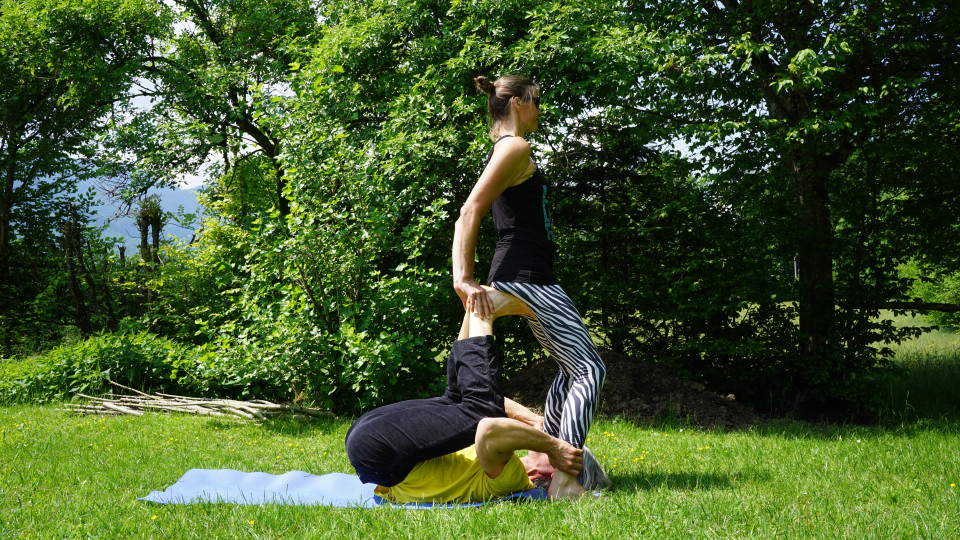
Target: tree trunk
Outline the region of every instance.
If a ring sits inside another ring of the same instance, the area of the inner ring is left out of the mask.
[[[65,259],[67,267],[68,279],[75,306],[75,322],[82,335],[87,336],[91,334],[90,320],[83,292],[80,286],[80,281],[78,276],[79,268],[80,233],[76,217],[64,225],[64,237]]]
[[[152,261],[152,258],[150,253],[149,234],[149,220],[143,215],[137,216],[137,223],[140,235],[140,256],[143,263],[148,263]]]
[[[799,280],[799,324],[802,337],[801,350],[813,362],[819,362],[825,352],[823,348],[833,328],[835,316],[835,298],[833,276],[833,231],[831,223],[827,182],[828,172],[817,168],[794,157],[791,164],[794,172],[799,206],[798,222],[799,227],[798,250]]]
[[[278,200],[278,208],[281,216],[286,216],[290,214],[290,205],[283,192],[286,185],[286,181],[284,177],[284,171],[275,158],[272,160],[275,164],[276,185]]]
[[[18,151],[17,146],[8,140],[8,144],[3,191],[0,195],[0,283],[9,284],[9,253],[10,231],[10,216],[13,203],[13,190],[16,168],[16,163]],[[0,303],[0,313],[5,307],[6,302],[4,298]]]
[[[162,224],[162,215],[154,215],[151,220],[152,232],[152,256],[151,261],[156,264],[160,263],[159,252]]]

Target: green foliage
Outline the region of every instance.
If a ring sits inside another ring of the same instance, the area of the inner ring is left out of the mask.
[[[285,371],[248,353],[243,347],[234,347],[224,350],[217,345],[190,346],[147,332],[135,321],[126,318],[122,331],[112,333],[101,333],[77,343],[57,347],[43,354],[26,358],[5,360],[0,365],[0,403],[56,401],[73,398],[76,394],[99,395],[109,392],[122,392],[109,381],[146,392],[160,392],[188,395],[292,400],[295,396],[289,393],[290,383]]]
[[[241,278],[235,268],[239,268],[248,250],[248,238],[240,229],[215,223],[212,219],[207,221],[191,245],[180,243],[162,245],[160,253],[161,263],[145,282],[145,286],[151,293],[151,300],[146,306],[142,321],[151,331],[183,343],[203,344],[216,339],[217,332],[210,329],[219,329],[241,317],[235,301],[242,287]]]
[[[124,101],[131,81],[137,75],[142,57],[151,53],[151,41],[165,21],[162,2],[63,0],[28,0],[4,3],[0,15],[0,186],[0,319],[2,323],[0,350],[5,354],[39,349],[43,340],[58,341],[63,316],[76,307],[75,321],[83,334],[91,331],[101,313],[85,313],[78,299],[89,293],[94,279],[83,275],[84,259],[88,270],[93,258],[102,260],[101,245],[84,244],[87,234],[77,235],[84,226],[90,197],[77,193],[77,180],[93,176],[97,172],[89,158],[96,150],[96,132],[102,129],[115,103]],[[106,311],[102,315],[108,324],[116,318]],[[83,253],[95,246],[97,253]],[[68,286],[71,294],[60,294]]]
[[[729,229],[737,234],[755,230],[736,253],[754,261],[768,259],[760,271],[776,272],[794,261],[800,277],[786,297],[797,301],[799,330],[795,344],[781,343],[776,348],[791,360],[792,389],[786,403],[795,402],[809,412],[855,407],[887,365],[884,344],[911,336],[911,331],[872,323],[876,306],[903,298],[907,283],[896,278],[897,264],[926,250],[939,261],[950,260],[949,249],[923,250],[936,229],[951,235],[956,232],[956,187],[943,180],[957,154],[951,143],[957,137],[949,121],[938,120],[956,108],[956,60],[956,35],[956,17],[937,2],[869,2],[860,8],[842,2],[784,5],[773,1],[733,5],[678,1],[665,10],[658,1],[627,8],[624,17],[646,31],[620,31],[617,40],[606,42],[604,51],[613,59],[630,58],[640,72],[634,100],[624,106],[626,117],[641,119],[646,112],[667,119],[688,144],[699,151],[706,192],[716,196],[717,207],[731,212],[741,226]],[[764,302],[762,296],[746,297],[749,302]],[[779,391],[785,387],[771,384],[768,390]],[[935,209],[932,201],[948,203]]]
[[[65,399],[77,393],[99,394],[114,390],[108,380],[136,388],[155,388],[162,391],[172,391],[176,386],[179,371],[185,363],[186,349],[162,338],[146,333],[116,333],[99,335],[72,345],[58,347],[42,355],[5,363],[0,398],[3,402],[26,401],[40,402]]]
[[[557,184],[555,214],[560,240],[559,274],[608,347],[675,363],[691,375],[772,407],[857,401],[884,366],[886,352],[873,344],[902,338],[910,332],[872,323],[871,312],[852,307],[862,298],[896,298],[906,284],[886,278],[898,256],[885,230],[864,228],[875,213],[855,195],[861,154],[846,150],[855,126],[879,113],[894,119],[904,104],[889,97],[865,106],[836,86],[851,56],[869,45],[856,31],[858,16],[839,9],[844,26],[816,46],[790,48],[765,21],[771,5],[753,6],[758,17],[723,18],[719,8],[702,12],[682,3],[675,11],[618,9],[600,3],[480,2],[410,2],[330,3],[320,6],[325,31],[313,40],[300,33],[281,42],[289,72],[272,67],[270,78],[288,80],[295,97],[280,96],[258,83],[249,103],[259,122],[284,141],[276,161],[285,173],[282,198],[267,198],[273,155],[265,150],[261,160],[226,160],[216,188],[221,224],[249,247],[222,262],[236,310],[221,309],[210,285],[197,297],[170,291],[169,328],[193,329],[190,318],[201,321],[200,341],[217,336],[255,352],[268,365],[287,366],[292,387],[338,407],[361,408],[426,391],[438,383],[438,360],[460,311],[446,283],[452,219],[476,178],[484,152],[483,99],[472,89],[472,77],[521,71],[544,83],[543,133],[533,138],[539,164]],[[840,188],[835,220],[814,224],[830,249],[813,253],[809,219],[823,219],[822,208],[797,208],[805,191],[828,174]],[[828,263],[820,297],[793,280],[798,251],[803,265]],[[701,151],[703,169],[652,148],[682,135]],[[536,349],[523,328],[504,332],[514,367]],[[477,249],[481,263],[489,260],[494,235],[485,227]],[[219,20],[251,16],[243,6],[231,4]],[[815,100],[820,108],[787,110],[793,100]],[[170,281],[186,283],[199,274],[199,266]],[[821,158],[831,147],[843,150],[845,159]],[[876,41],[896,41],[900,33],[879,32]],[[805,16],[789,23],[799,28],[819,21]],[[229,316],[192,317],[193,308]],[[887,82],[917,89],[918,79]],[[190,308],[177,298],[207,298]]]
[[[889,373],[890,346],[916,332],[875,320],[882,303],[904,300],[911,279],[896,269],[910,259],[946,276],[956,269],[958,196],[956,14],[934,1],[715,4],[689,1],[617,4],[565,0],[309,2],[301,0],[172,2],[151,13],[119,0],[99,11],[83,0],[30,0],[3,12],[3,124],[16,127],[24,97],[48,93],[51,124],[33,123],[13,167],[18,197],[4,191],[1,209],[20,209],[11,222],[20,228],[0,257],[11,278],[0,296],[0,337],[4,343],[58,339],[68,318],[86,335],[133,314],[152,332],[195,348],[197,381],[179,383],[198,392],[274,393],[308,399],[340,411],[357,411],[398,399],[435,393],[442,380],[441,362],[463,311],[449,284],[451,225],[481,169],[487,147],[483,97],[472,88],[475,75],[529,74],[543,86],[542,132],[531,136],[536,161],[554,184],[553,217],[558,232],[558,275],[606,348],[676,364],[685,373],[769,409],[799,408],[810,413],[870,407],[871,389]],[[191,243],[144,254],[142,268],[121,267],[88,232],[79,251],[56,232],[67,216],[48,194],[68,190],[78,170],[63,159],[98,146],[98,159],[79,162],[114,175],[114,194],[132,206],[147,187],[196,170],[214,158],[203,200],[210,216]],[[149,82],[138,89],[156,100],[151,111],[118,110],[94,145],[80,144],[91,128],[106,124],[105,112],[135,72]],[[509,372],[541,352],[525,327],[501,327]],[[486,224],[479,237],[477,275],[481,280],[496,239]],[[100,37],[124,55],[99,55]],[[680,139],[696,152],[680,154],[670,149]],[[94,21],[110,30],[99,37],[88,32]],[[51,175],[48,182],[34,181],[33,169]],[[131,42],[128,48],[117,46],[115,33]]]
[[[58,212],[60,221],[36,224],[26,229],[29,235],[12,241],[10,280],[5,289],[10,292],[7,300],[14,306],[8,311],[0,313],[0,342],[4,356],[22,356],[35,354],[79,335],[85,338],[96,330],[115,329],[122,317],[138,315],[138,292],[136,287],[137,265],[135,260],[123,260],[118,256],[115,240],[102,238],[102,227],[91,226],[94,216],[82,212],[89,203],[87,197],[63,201],[64,211]]]
[[[909,261],[900,267],[900,272],[903,277],[911,280],[912,284],[910,291],[911,296],[924,302],[955,304],[960,304],[960,272],[939,272],[927,270],[921,270],[921,265],[916,261]],[[925,318],[936,324],[955,329],[960,328],[960,313],[931,311],[923,314]]]
[[[316,31],[318,22],[313,3],[303,0],[272,0],[268,1],[220,0],[209,2],[180,0],[168,3],[176,23],[168,26],[163,49],[145,61],[142,73],[149,84],[143,84],[143,91],[153,99],[151,108],[117,120],[111,133],[105,139],[110,151],[107,161],[115,176],[123,175],[121,194],[127,199],[144,194],[153,185],[178,182],[184,173],[197,173],[212,160],[222,160],[224,174],[250,159],[269,169],[266,190],[258,193],[245,183],[253,178],[244,174],[230,189],[254,191],[254,196],[270,198],[284,214],[287,210],[287,202],[283,195],[284,173],[277,158],[284,141],[282,121],[286,105],[286,78],[291,61],[290,44],[309,37]]]

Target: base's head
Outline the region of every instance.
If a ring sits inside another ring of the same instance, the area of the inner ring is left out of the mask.
[[[536,488],[545,489],[550,487],[554,472],[554,468],[549,464],[549,460],[545,460],[531,453],[520,458],[524,466],[528,476]]]

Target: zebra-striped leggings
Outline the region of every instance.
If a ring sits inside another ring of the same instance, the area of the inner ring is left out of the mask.
[[[577,310],[568,296],[559,285],[535,285],[526,283],[494,282],[492,287],[522,299],[536,315],[536,320],[528,319],[528,323],[539,342],[559,364],[560,371],[549,390],[544,409],[544,431],[582,449],[599,402],[599,396],[606,374],[606,369]]]

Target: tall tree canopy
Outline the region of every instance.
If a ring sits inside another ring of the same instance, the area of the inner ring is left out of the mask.
[[[136,2],[128,0],[21,0],[4,2],[0,11],[0,160],[2,164],[0,200],[0,315],[13,316],[8,312],[29,299],[30,291],[36,292],[25,273],[11,274],[12,263],[19,268],[44,267],[41,255],[49,251],[48,245],[61,223],[69,218],[69,205],[63,202],[65,194],[74,191],[78,176],[85,167],[85,159],[95,148],[98,130],[102,130],[115,104],[125,98],[133,80],[154,48],[152,39],[166,29],[162,2]]]
[[[874,320],[878,307],[912,307],[897,267],[911,259],[926,268],[951,269],[958,257],[960,195],[952,176],[958,164],[958,15],[940,2],[921,0],[790,2],[770,0],[608,2],[601,0],[376,0],[369,2],[286,0],[176,0],[160,50],[142,58],[141,87],[156,100],[152,109],[120,123],[104,143],[124,152],[109,156],[132,172],[132,192],[217,157],[205,198],[212,213],[193,246],[160,257],[150,328],[202,343],[211,340],[249,381],[261,376],[333,406],[354,409],[432,391],[461,307],[450,285],[450,244],[455,216],[480,172],[487,149],[484,98],[473,88],[473,77],[523,73],[540,82],[545,112],[540,133],[531,136],[537,162],[554,184],[559,276],[607,348],[673,363],[690,375],[764,405],[823,407],[862,401],[890,351],[879,344],[911,333]],[[536,349],[525,330],[512,327],[503,334],[512,359]],[[477,258],[486,263],[495,240],[491,227],[482,229]],[[37,138],[68,152],[73,148],[51,131]],[[54,4],[98,11],[79,0],[47,1]],[[75,89],[55,103],[81,103]],[[76,81],[89,81],[97,70],[85,69]],[[681,141],[693,151],[674,151]]]
[[[305,0],[177,0],[171,3],[177,21],[163,49],[146,63],[141,85],[154,104],[119,132],[115,140],[118,147],[128,149],[135,158],[126,166],[139,172],[140,178],[126,179],[122,186],[131,194],[139,194],[158,182],[175,182],[183,172],[194,172],[210,160],[219,160],[221,173],[230,173],[248,161],[264,163],[271,181],[268,191],[256,195],[271,200],[283,216],[289,213],[288,195],[283,192],[286,181],[284,169],[278,158],[282,150],[284,136],[282,131],[285,97],[289,97],[289,67],[292,62],[291,47],[316,32],[319,24],[313,3]],[[233,174],[237,190],[253,189],[246,174]]]
[[[557,184],[560,274],[608,346],[673,362],[688,372],[749,397],[787,403],[856,400],[882,360],[872,343],[898,337],[892,328],[872,322],[861,300],[894,301],[905,290],[894,274],[897,262],[918,255],[919,228],[880,216],[905,215],[921,197],[950,197],[945,184],[918,179],[909,197],[897,184],[905,162],[876,160],[896,150],[918,159],[917,128],[951,130],[934,110],[950,110],[956,58],[952,27],[942,22],[943,7],[931,2],[800,3],[737,2],[612,3],[517,0],[493,2],[330,2],[319,5],[318,31],[310,37],[288,32],[281,43],[290,72],[275,71],[275,81],[288,76],[293,95],[251,93],[248,108],[284,138],[276,159],[291,207],[287,219],[267,217],[247,229],[241,276],[249,287],[237,298],[243,312],[243,343],[264,343],[271,358],[285,358],[334,401],[388,399],[407,382],[435,373],[447,322],[460,310],[447,285],[451,223],[479,172],[487,145],[482,97],[472,88],[475,75],[529,74],[541,82],[546,113],[533,140],[541,166]],[[665,142],[685,139],[694,149],[693,164],[667,149]],[[239,3],[220,5],[219,20],[242,20]],[[479,258],[487,261],[493,242],[489,228],[481,239]],[[261,79],[247,78],[243,84],[260,88]]]
[[[798,289],[800,347],[807,369],[794,369],[799,387],[808,389],[850,380],[851,374],[874,363],[875,351],[865,345],[871,311],[846,310],[867,296],[879,306],[904,294],[895,272],[898,261],[924,256],[920,247],[928,234],[957,235],[957,189],[940,180],[958,156],[946,139],[934,143],[928,135],[948,127],[956,109],[958,38],[956,11],[936,1],[791,2],[730,0],[722,2],[706,1],[629,3],[624,17],[636,26],[622,28],[622,49],[642,67],[635,87],[623,89],[624,109],[652,111],[670,119],[677,129],[704,157],[703,163],[723,204],[742,217],[754,216],[784,260],[795,256],[799,274]],[[956,242],[940,238],[939,256],[955,256]],[[921,176],[914,167],[918,160],[929,163]],[[943,149],[934,156],[917,142]]]

